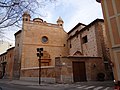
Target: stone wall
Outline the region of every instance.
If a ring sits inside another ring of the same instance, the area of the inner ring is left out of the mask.
[[[56,58],[55,69],[56,74],[56,78],[55,78],[57,83],[69,83],[73,82],[73,74],[72,65],[72,61],[67,58]]]
[[[98,54],[97,46],[98,48],[96,40],[96,36],[95,32],[97,32],[97,30],[95,28],[95,24],[93,25],[87,29],[86,29],[82,32],[81,33],[81,37],[82,41],[83,39],[86,35],[87,39],[87,42],[85,43],[81,42],[82,46],[82,48],[84,56],[98,57],[101,57],[100,54]]]
[[[41,81],[44,82],[49,82],[54,83],[55,81],[55,70],[54,66],[43,66],[45,67],[41,67],[41,74],[40,78],[41,76]],[[38,81],[39,75],[39,68],[37,67],[35,68],[23,68],[21,71],[21,75],[20,79],[25,80]]]
[[[15,44],[14,57],[14,61],[13,72],[14,70],[13,75],[14,80],[15,79],[19,79],[20,78],[20,74],[21,62],[22,48],[22,31],[20,30],[14,34],[15,36]]]
[[[80,51],[83,55],[84,56],[98,57],[102,57],[103,56],[102,53],[102,47],[103,43],[101,42],[104,42],[103,31],[104,29],[103,24],[104,26],[103,20],[95,19],[97,20],[95,20],[85,27],[84,28],[80,28],[80,26],[76,26],[78,27],[72,29],[71,33],[68,33],[69,38],[68,39],[68,45],[69,51],[69,55],[72,55],[70,56],[74,55],[75,52]],[[72,34],[74,35],[71,35]]]
[[[97,80],[97,74],[101,72],[102,73],[104,73],[105,72],[102,58],[98,57],[61,57],[61,58],[59,57],[57,58],[56,59],[56,64],[55,68],[56,74],[56,82],[59,83],[72,83],[74,82],[73,77],[74,77],[73,74],[73,69],[72,64],[73,60],[75,63],[75,61],[80,62],[85,62],[86,73],[87,81],[93,81]]]

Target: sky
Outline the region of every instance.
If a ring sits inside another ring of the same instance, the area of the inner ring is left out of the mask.
[[[96,2],[96,0],[57,0],[56,2],[52,3],[46,3],[46,6],[37,10],[41,15],[39,16],[35,15],[30,17],[35,18],[39,18],[37,17],[44,19],[42,20],[49,22],[47,23],[52,23],[56,24],[57,19],[60,17],[62,18],[64,22],[64,26],[63,26],[65,31],[68,32],[75,26],[79,23],[79,22],[87,25],[93,21],[98,18],[101,19],[103,19],[102,9],[101,8],[101,4]],[[5,33],[7,34],[3,34],[8,38],[7,40],[13,43],[14,43],[14,33],[20,29],[14,27],[13,28],[9,28]]]

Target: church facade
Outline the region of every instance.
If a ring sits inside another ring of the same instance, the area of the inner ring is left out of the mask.
[[[109,63],[110,58],[109,55],[109,51],[107,47],[107,40],[105,36],[104,27],[104,21],[101,19],[97,19],[92,22],[88,25],[85,25],[81,23],[79,23],[70,31],[68,33],[64,31],[63,27],[64,21],[59,17],[56,24],[47,23],[47,22],[40,18],[34,18],[32,21],[29,13],[25,12],[23,15],[23,20],[22,29],[15,33],[15,47],[13,51],[14,51],[14,61],[13,76],[12,74],[13,79],[35,80],[38,80],[38,76],[39,76],[38,72],[39,68],[39,63],[38,58],[36,54],[37,52],[37,48],[43,48],[43,52],[42,50],[43,55],[41,59],[41,76],[43,81],[50,81],[61,83],[74,82],[78,82],[75,80],[83,81],[96,80],[97,74],[99,73],[103,73],[106,75],[106,79],[108,77],[105,70],[106,66],[108,69],[110,68]],[[80,72],[76,79],[76,75],[76,72]],[[84,80],[80,78],[78,78],[83,76]],[[61,81],[64,79],[66,81]],[[67,68],[67,67],[71,67],[72,68]],[[77,70],[75,69],[80,68]],[[83,70],[85,71],[80,71]]]
[[[36,71],[36,74],[37,75],[31,75],[35,77],[38,76],[38,72],[35,70],[38,70],[39,68],[38,61],[39,63],[38,58],[36,54],[37,52],[37,48],[43,48],[43,56],[41,60],[41,66],[44,66],[51,67],[55,66],[55,57],[66,56],[67,56],[68,51],[67,44],[67,34],[63,29],[63,23],[64,23],[62,19],[60,17],[57,21],[57,24],[54,24],[48,23],[39,18],[36,18],[31,21],[30,19],[30,15],[28,13],[24,13],[23,18],[23,27],[21,31],[18,31],[21,33],[17,33],[15,34],[16,38],[16,43],[17,47],[19,44],[19,48],[17,50],[17,48],[15,49],[21,53],[16,57],[17,61],[20,57],[21,67],[21,72],[23,77],[25,76],[33,70],[34,70]],[[31,74],[33,74],[32,72]],[[22,51],[19,51],[20,50]]]

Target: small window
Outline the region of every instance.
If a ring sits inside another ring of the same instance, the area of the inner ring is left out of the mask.
[[[78,35],[75,37],[78,38]]]
[[[72,48],[72,45],[70,43],[70,48]]]
[[[62,24],[59,25],[62,26]]]
[[[87,36],[85,36],[82,38],[83,44],[88,42]]]
[[[28,21],[28,18],[26,18],[25,21]]]

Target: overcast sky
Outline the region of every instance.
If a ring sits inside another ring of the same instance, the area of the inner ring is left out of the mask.
[[[88,24],[97,18],[103,18],[102,11],[100,3],[97,3],[96,0],[58,0],[60,1],[55,3],[57,4],[52,4],[48,5],[45,9],[46,14],[47,12],[46,17],[44,17],[42,18],[47,20],[47,22],[49,22],[56,23],[56,19],[57,20],[60,15],[62,19],[63,19],[64,23],[64,28],[66,32],[67,30],[67,32],[71,30],[76,24],[80,22],[80,23],[87,24]]]
[[[71,30],[75,25],[79,23],[79,22],[87,25],[88,24],[94,20],[98,18],[103,19],[102,11],[100,3],[97,3],[96,0],[57,0],[57,2],[48,4],[43,8],[42,9],[38,9],[38,13],[39,12],[44,16],[36,16],[32,17],[31,15],[32,18],[39,17],[46,21],[50,23],[56,23],[57,20],[59,16],[63,19],[64,23],[64,30],[67,32]],[[12,31],[10,31],[5,35],[9,38],[13,40],[8,40],[10,41],[14,40],[14,35],[15,31],[17,31],[17,29]]]

